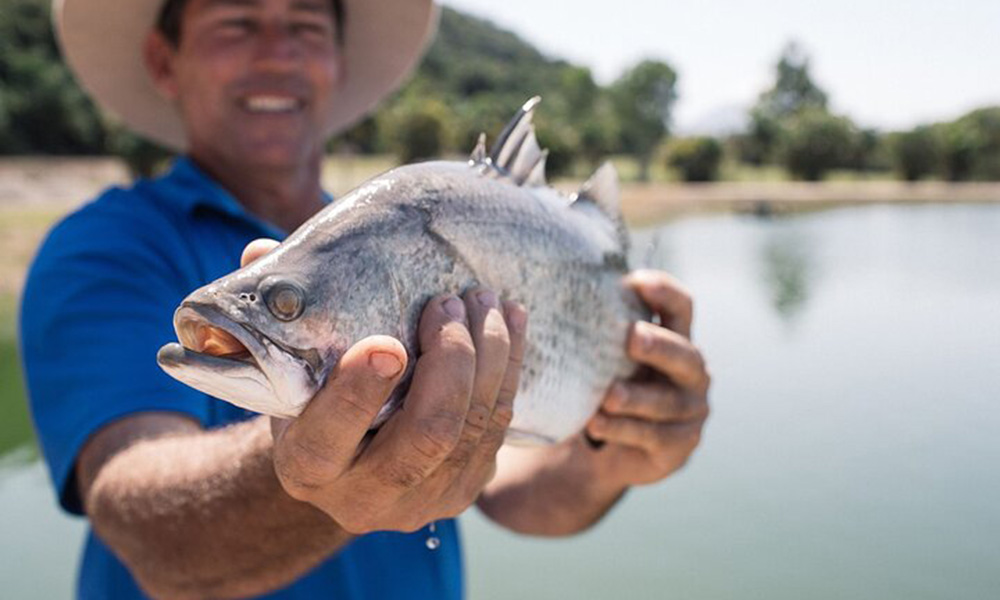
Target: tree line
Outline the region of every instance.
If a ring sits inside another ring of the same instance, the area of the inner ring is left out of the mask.
[[[785,48],[776,64],[774,81],[750,110],[745,131],[722,138],[703,137],[671,138],[671,117],[677,97],[677,70],[661,60],[640,61],[607,86],[596,83],[589,69],[547,57],[514,34],[484,21],[445,7],[437,37],[414,77],[373,115],[330,142],[330,151],[368,154],[393,153],[400,162],[470,152],[480,131],[496,133],[526,99],[539,93],[545,100],[537,124],[540,143],[550,150],[548,168],[553,177],[589,168],[610,155],[633,156],[639,179],[648,179],[654,167],[670,169],[687,181],[717,180],[723,162],[781,166],[796,178],[816,180],[835,169],[895,172],[909,180],[931,177],[959,180],[1000,179],[1000,107],[982,108],[956,120],[888,134],[861,128],[828,108],[828,96],[810,77],[808,57],[794,44]],[[132,134],[101,113],[78,87],[61,58],[51,28],[49,0],[5,0],[0,6],[0,154],[122,155],[136,174],[150,174],[170,153]]]

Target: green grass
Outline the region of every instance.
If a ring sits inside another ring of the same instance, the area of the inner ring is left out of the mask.
[[[16,301],[12,295],[4,294],[0,297],[0,457],[22,446],[31,446],[34,440],[34,436],[28,410],[16,340]]]

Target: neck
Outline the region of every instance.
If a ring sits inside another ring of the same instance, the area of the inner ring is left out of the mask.
[[[262,167],[237,164],[193,152],[190,157],[217,182],[237,199],[246,210],[257,217],[276,226],[289,234],[324,207],[324,199],[320,179],[322,155],[318,153],[305,163],[288,167]]]

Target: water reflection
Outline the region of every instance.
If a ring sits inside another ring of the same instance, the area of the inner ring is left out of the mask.
[[[804,234],[794,230],[776,229],[764,239],[760,251],[761,273],[761,281],[767,289],[771,304],[778,315],[788,323],[793,323],[795,319],[804,309],[810,297],[811,280],[815,273],[810,241]]]
[[[669,245],[668,231],[663,226],[639,232],[633,233],[630,263],[632,268],[670,270],[671,262],[671,249]]]

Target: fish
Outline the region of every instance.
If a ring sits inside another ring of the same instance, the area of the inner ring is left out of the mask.
[[[549,187],[545,173],[547,151],[540,148],[532,119],[540,97],[525,102],[488,153],[484,133],[467,161],[430,161],[401,166],[374,177],[317,213],[273,250],[252,263],[191,293],[177,308],[173,320],[178,340],[161,347],[156,360],[164,371],[185,384],[250,411],[281,418],[296,418],[322,385],[342,354],[354,343],[370,335],[390,335],[402,341],[410,359],[400,384],[383,406],[371,426],[376,429],[401,407],[418,352],[417,327],[422,310],[431,298],[483,286],[524,306],[529,316],[521,376],[505,444],[528,446],[553,445],[581,431],[598,409],[612,381],[632,374],[637,367],[626,355],[627,334],[633,321],[649,319],[649,312],[627,284],[629,237],[622,217],[618,176],[613,166],[607,162],[573,195]]]

